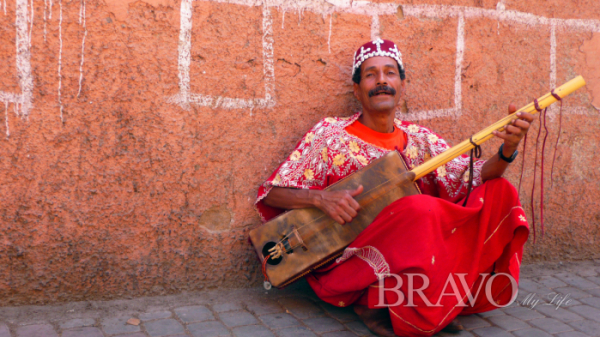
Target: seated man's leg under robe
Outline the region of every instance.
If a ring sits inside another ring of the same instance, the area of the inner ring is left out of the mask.
[[[367,229],[363,231],[336,262],[307,276],[307,280],[318,296],[325,301],[338,306],[346,306],[356,302],[374,308],[383,303],[387,304],[395,333],[401,336],[429,336],[438,332],[460,314],[467,314],[488,311],[497,308],[491,301],[505,306],[510,300],[514,290],[508,273],[517,283],[524,245],[530,232],[515,189],[506,179],[498,178],[487,182],[473,190],[466,207],[462,207],[462,201],[456,204],[424,194],[403,198],[386,207]],[[486,286],[493,273],[497,274],[489,288],[490,296],[486,296]],[[474,294],[479,290],[479,294],[470,301],[467,295],[468,290]],[[402,295],[390,289],[396,288],[399,282]],[[404,296],[403,301],[398,302],[400,296]],[[382,285],[388,290],[381,292]]]

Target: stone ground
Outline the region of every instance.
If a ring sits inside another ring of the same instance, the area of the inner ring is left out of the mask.
[[[287,289],[266,291],[261,288],[225,290],[213,290],[176,295],[109,301],[88,301],[42,306],[0,307],[0,337],[94,337],[111,336],[128,337],[163,336],[259,336],[302,337],[306,336],[343,337],[371,335],[350,308],[340,308],[329,305],[317,299],[305,282],[299,282]],[[482,314],[458,317],[467,330],[457,335],[441,334],[437,336],[479,336],[483,337],[518,336],[550,336],[567,337],[600,336],[600,260],[551,264],[523,265],[518,300],[509,307]],[[567,295],[570,302],[551,301],[547,295],[553,293]],[[142,322],[137,326],[125,324],[131,318],[137,318]],[[541,300],[537,305],[533,306],[535,299]]]

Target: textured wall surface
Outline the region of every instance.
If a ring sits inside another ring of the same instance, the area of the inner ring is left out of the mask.
[[[159,294],[216,287],[252,286],[261,282],[259,266],[246,238],[249,230],[261,223],[252,206],[258,186],[290,151],[302,134],[322,117],[350,115],[357,107],[350,78],[352,53],[358,46],[376,36],[395,40],[403,53],[407,71],[407,98],[397,116],[430,127],[455,144],[503,116],[510,101],[520,106],[580,73],[589,85],[567,99],[560,122],[557,105],[548,112],[545,157],[545,236],[527,244],[527,261],[600,257],[600,116],[600,2],[594,0],[504,1],[474,0],[408,0],[403,2],[334,0],[232,0],[210,1],[174,0],[0,0],[0,305]],[[520,198],[531,222],[531,199],[535,165],[540,186],[541,142],[536,152],[535,141],[540,125],[537,121],[530,134]],[[520,156],[506,175],[516,186],[522,164]],[[562,129],[557,147],[553,183],[550,179],[550,166],[561,123]],[[500,143],[492,140],[483,146],[485,156],[493,155]],[[539,210],[540,192],[536,186],[534,203]]]

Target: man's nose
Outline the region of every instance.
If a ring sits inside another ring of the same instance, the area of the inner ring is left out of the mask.
[[[387,85],[387,78],[384,71],[381,71],[377,73],[377,85]]]

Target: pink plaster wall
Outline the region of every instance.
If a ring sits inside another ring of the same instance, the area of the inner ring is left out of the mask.
[[[349,115],[358,107],[351,93],[351,55],[358,46],[376,35],[396,41],[404,56],[408,80],[407,98],[397,115],[436,130],[454,145],[504,115],[509,101],[522,105],[581,73],[590,85],[566,99],[553,183],[550,179],[550,164],[558,131],[558,109],[551,110],[547,122],[549,132],[546,150],[545,237],[526,247],[526,261],[584,259],[600,256],[600,183],[599,115],[600,93],[600,4],[596,1],[439,1],[372,2],[344,0],[269,1],[265,7],[260,0],[202,1],[158,0],[147,1],[33,0],[0,0],[0,305],[161,294],[218,287],[243,287],[259,285],[261,276],[255,256],[246,239],[249,230],[261,223],[252,206],[258,186],[290,151],[302,134],[322,117]],[[530,201],[535,152],[533,146],[527,150],[521,200],[531,219]],[[516,184],[522,162],[518,159],[506,176]],[[494,153],[500,142],[494,140],[484,145],[484,157]],[[181,24],[184,17],[190,17],[189,47]],[[536,123],[530,135],[534,140],[540,125]]]

